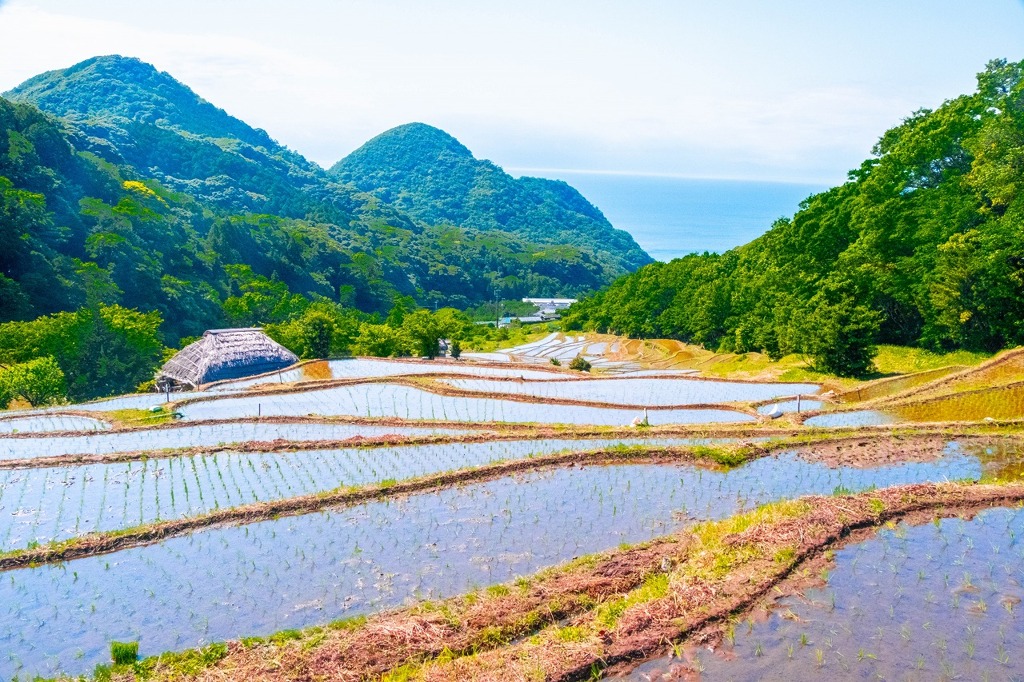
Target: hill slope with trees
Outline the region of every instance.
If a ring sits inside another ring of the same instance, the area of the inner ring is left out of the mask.
[[[1024,342],[1024,65],[995,60],[979,75],[977,92],[950,100],[935,110],[919,110],[882,136],[869,159],[851,173],[846,184],[808,198],[792,219],[779,220],[762,238],[722,254],[701,254],[647,266],[573,307],[565,319],[568,326],[645,337],[669,337],[734,352],[762,350],[776,357],[794,352],[810,353],[821,368],[842,374],[861,374],[870,366],[873,343],[881,342],[939,349],[994,350]]]
[[[0,99],[0,190],[5,214],[0,282],[6,305],[0,307],[0,322],[80,308],[90,296],[144,310],[158,310],[171,325],[170,338],[193,335],[225,318],[219,307],[228,296],[240,293],[238,272],[281,282],[293,293],[323,298],[367,312],[387,312],[397,296],[411,297],[421,304],[466,307],[502,297],[580,294],[608,283],[626,270],[611,263],[621,235],[605,246],[596,241],[581,246],[548,234],[542,244],[493,222],[430,221],[335,180],[322,169],[206,101],[167,74],[135,59],[112,56],[93,58],[72,67],[35,76]],[[538,233],[552,233],[568,205],[600,214],[569,187],[548,194],[518,195],[502,209],[552,212],[547,224],[535,223]]]
[[[32,78],[0,99],[0,407],[16,396],[65,395],[77,399],[128,391],[153,374],[164,346],[177,346],[212,327],[266,325],[305,355],[368,348],[394,353],[412,353],[412,331],[380,342],[382,331],[401,325],[381,325],[382,315],[424,306],[465,308],[521,296],[578,296],[607,284],[628,270],[617,257],[619,251],[639,251],[638,263],[647,258],[629,238],[607,227],[605,238],[581,239],[560,227],[572,211],[598,218],[600,213],[567,185],[515,195],[497,206],[475,206],[476,219],[491,211],[531,212],[534,241],[526,230],[503,227],[503,219],[455,222],[416,215],[331,176],[320,167],[206,101],[176,79],[136,59],[108,55]],[[24,386],[47,386],[45,393]]]
[[[590,249],[612,270],[630,271],[651,262],[651,258],[637,246],[628,233],[614,229],[601,212],[565,182],[534,178],[514,178],[489,161],[476,159],[470,151],[457,140],[443,131],[422,123],[411,123],[391,129],[371,140],[332,167],[329,172],[334,177],[397,207],[404,212],[428,224],[451,224],[483,230],[507,231],[541,244],[569,244]]]

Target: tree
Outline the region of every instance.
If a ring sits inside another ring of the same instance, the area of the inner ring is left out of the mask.
[[[815,309],[805,318],[803,326],[807,335],[804,344],[805,351],[810,355],[817,370],[843,376],[862,376],[871,370],[873,359],[877,352],[875,345],[882,319],[881,314],[855,302],[851,296],[840,298],[836,303],[830,303],[820,296]]]
[[[0,324],[0,363],[20,363],[48,356],[55,360],[65,375],[68,396],[74,400],[84,400],[134,391],[137,385],[152,378],[162,358],[163,346],[158,335],[161,318],[157,312],[145,313],[119,306],[101,306],[94,309],[85,308],[74,313],[58,313],[29,321]]]
[[[398,296],[395,299],[392,307],[386,319],[386,324],[394,328],[400,327],[403,323],[407,315],[416,309],[416,304],[414,299],[409,296]]]
[[[5,369],[0,369],[0,406],[5,407],[13,399],[21,399],[29,403],[33,407],[60,402],[66,399],[66,386],[64,374],[55,360],[48,356],[12,365]]]
[[[229,265],[224,268],[239,294],[227,298],[223,304],[223,314],[230,324],[237,326],[251,326],[283,322],[299,315],[308,307],[310,301],[303,296],[292,293],[284,282],[254,274],[251,268],[245,265]]]
[[[385,324],[362,323],[359,328],[359,333],[353,344],[353,352],[357,355],[377,357],[389,357],[407,355],[409,342],[401,330],[393,328]]]
[[[334,321],[329,315],[322,311],[310,310],[299,319],[303,341],[310,357],[319,358],[326,358],[330,356],[332,338],[334,334]]]
[[[402,323],[401,328],[411,342],[415,353],[432,359],[437,355],[439,347],[439,341],[442,337],[443,331],[436,315],[422,308],[406,315]]]

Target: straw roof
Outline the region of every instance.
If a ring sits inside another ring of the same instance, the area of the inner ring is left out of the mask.
[[[169,383],[195,388],[201,385],[227,379],[235,379],[275,371],[293,364],[298,360],[296,355],[271,339],[260,328],[239,328],[211,330],[206,331],[201,339],[187,346],[166,362],[156,375],[157,384],[163,386]]]

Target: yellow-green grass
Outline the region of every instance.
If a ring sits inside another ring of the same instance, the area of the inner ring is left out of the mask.
[[[157,412],[152,412],[148,410],[138,409],[122,409],[102,412],[98,414],[115,424],[121,426],[149,426],[168,422],[174,419],[173,412],[168,409],[162,409]]]

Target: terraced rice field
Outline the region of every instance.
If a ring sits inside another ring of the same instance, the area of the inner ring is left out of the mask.
[[[510,368],[479,366],[451,361],[409,361],[362,358],[316,362],[258,378],[220,382],[211,386],[210,390],[219,392],[243,390],[259,384],[267,385],[318,380],[372,378],[398,376],[411,376],[429,374],[463,374],[481,377],[499,377],[522,378],[538,381],[565,379],[567,374],[554,369],[543,371],[525,368]]]
[[[808,679],[827,676],[845,679],[913,679],[952,680],[1019,679],[1024,672],[1024,625],[1021,607],[1024,590],[1024,549],[1018,539],[1024,531],[1024,510],[999,508],[982,512],[972,519],[936,518],[934,522],[881,529],[875,537],[839,550],[823,584],[780,600],[766,617],[733,623],[724,642],[715,653],[695,649],[647,663],[634,670],[629,680],[678,679],[671,676],[675,667],[700,667],[702,679],[757,679],[768,669],[781,679]]]
[[[196,424],[182,422],[164,427],[114,431],[104,431],[62,436],[48,436],[25,433],[20,437],[0,438],[0,460],[35,459],[68,455],[105,455],[127,452],[146,452],[153,454],[163,450],[193,447],[209,447],[248,442],[264,442],[280,440],[297,443],[316,441],[396,436],[409,438],[436,435],[455,435],[467,432],[463,430],[428,426],[416,427],[293,421],[279,423],[251,420]]]
[[[835,409],[817,384],[712,381],[654,371],[611,377],[568,374],[511,361],[503,366],[360,359],[307,364],[272,376],[220,384],[207,391],[170,396],[180,420],[154,427],[127,427],[107,410],[147,409],[168,397],[145,394],[0,418],[0,631],[0,677],[87,673],[110,658],[110,641],[138,641],[143,656],[381,613],[480,589],[485,596],[507,594],[517,580],[594,552],[629,553],[622,543],[642,543],[805,495],[834,496],[912,484],[1021,478],[1024,466],[1013,426],[986,426],[986,433],[928,431],[872,440],[801,429],[800,412]],[[821,597],[783,607],[806,610],[807,634],[824,657],[778,659],[797,630],[754,623],[747,639],[736,636],[736,661],[705,661],[702,654],[633,660],[610,673],[660,674],[699,662],[727,678],[751,676],[767,660],[796,679],[823,669],[839,674],[902,675],[903,667],[879,663],[895,649],[858,644],[869,632],[834,613],[818,614]],[[971,521],[939,523],[957,539],[955,551],[914,544],[918,527],[897,527],[878,536],[887,548],[863,550],[863,571],[844,583],[848,548],[837,554],[835,571],[824,591],[858,614],[885,600],[885,589],[910,590],[909,570],[923,572],[922,591],[939,593],[938,567],[976,559],[965,549]],[[911,417],[867,400],[863,410],[823,412],[806,420],[804,426],[853,428]],[[555,635],[542,617],[514,636],[491,634],[479,657],[466,657],[462,665],[490,665],[508,651]],[[925,673],[978,676],[991,669],[921,644],[912,654],[926,657]],[[987,608],[999,601],[1017,575],[971,563],[970,573]],[[613,348],[575,339],[547,339],[526,350],[537,362],[572,351],[611,355]],[[1019,518],[977,530],[977,539],[1012,564]],[[1002,639],[970,633],[986,660],[1013,651],[1012,620],[985,621]],[[576,628],[603,608],[596,596],[551,626]],[[431,661],[426,653],[415,662],[455,671],[450,679],[465,679],[457,661]],[[805,432],[817,439],[799,450],[773,442],[784,436],[800,443]],[[281,642],[243,650],[276,660]],[[899,624],[937,616],[910,605]],[[665,555],[654,571],[672,572],[676,559]],[[295,651],[319,651],[299,634]],[[899,555],[898,565],[881,579],[886,559]],[[864,646],[859,666],[844,667]],[[644,417],[651,428],[625,428]],[[937,372],[936,382],[957,374]]]
[[[789,455],[759,460],[732,471],[719,472],[691,466],[653,465],[596,466],[531,473],[429,494],[262,522],[205,530],[157,544],[58,565],[10,571],[0,583],[0,603],[9,605],[5,616],[19,625],[0,640],[0,648],[13,653],[10,663],[0,665],[3,675],[83,669],[103,661],[109,639],[138,639],[148,654],[246,635],[259,635],[402,605],[413,599],[453,595],[471,588],[503,582],[585,554],[663,535],[701,519],[721,518],[769,501],[815,492],[830,493],[838,488],[856,490],[897,483],[981,476],[979,460],[956,449],[936,461],[866,469],[831,468]],[[224,479],[206,474],[210,490],[232,504],[248,464],[240,463]],[[130,511],[152,509],[155,491],[127,501],[115,498]],[[275,480],[304,485],[275,473]],[[319,452],[313,468],[326,466]]]
[[[109,424],[101,420],[76,415],[46,414],[39,414],[30,416],[18,417],[12,417],[0,419],[0,434],[10,434],[40,432],[93,431],[108,429]]]
[[[445,379],[442,383],[461,390],[482,393],[528,396],[534,398],[599,402],[626,405],[671,406],[739,402],[757,402],[802,394],[812,394],[820,391],[820,386],[813,384],[772,384],[717,381],[681,378],[640,378],[622,377],[611,379],[589,379],[566,381],[504,381],[480,379]]]
[[[399,418],[413,420],[438,420],[443,421],[578,424],[625,426],[641,414],[635,409],[622,409],[536,402],[520,402],[497,398],[467,398],[441,395],[410,386],[386,384],[358,384],[302,392],[231,397],[186,404],[179,409],[186,419],[193,420],[264,416],[339,415],[372,418]],[[735,423],[756,421],[751,415],[724,408],[696,409],[651,410],[648,418],[652,425],[668,424]]]
[[[429,475],[492,463],[534,457],[569,450],[597,450],[622,445],[676,446],[694,443],[692,439],[630,439],[511,441],[350,448],[288,452],[231,452],[100,464],[0,471],[0,551],[80,536],[88,532],[111,531],[159,521],[200,515],[211,511],[272,500],[281,500],[345,487],[362,486]]]

